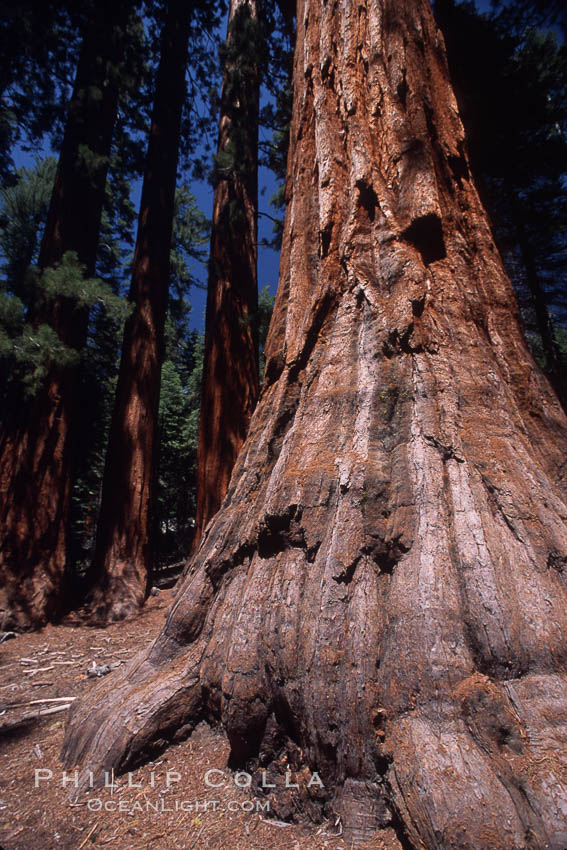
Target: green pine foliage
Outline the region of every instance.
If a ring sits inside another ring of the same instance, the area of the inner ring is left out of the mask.
[[[192,358],[185,361],[183,370],[172,360],[166,360],[162,368],[162,379],[159,416],[159,440],[160,444],[157,522],[159,531],[158,544],[158,558],[163,561],[176,561],[188,553],[192,535],[192,521],[196,507],[196,468],[204,347],[204,336],[193,333],[188,344]]]
[[[210,234],[210,223],[198,206],[195,198],[187,184],[183,183],[176,189],[172,241],[172,245],[170,253],[170,295],[174,308],[177,302],[186,298],[192,287],[202,287],[203,285],[194,273],[194,263],[201,264],[206,263]]]
[[[187,185],[183,184],[176,191],[175,212],[170,263],[170,296],[165,335],[165,358],[162,370],[159,417],[159,463],[156,519],[158,559],[162,561],[178,560],[187,554],[191,542],[192,524],[196,506],[196,468],[197,446],[201,400],[201,388],[204,348],[203,336],[189,330],[188,323],[191,311],[190,296],[192,288],[204,286],[196,275],[196,268],[206,263],[210,236],[210,225],[197,204]]]
[[[30,321],[20,298],[5,290],[0,295],[0,358],[6,393],[8,385],[18,384],[26,398],[37,394],[51,366],[65,367],[78,363],[82,353],[64,344],[50,325],[44,322]],[[34,309],[32,315],[42,315],[42,311],[59,299],[72,303],[76,310],[96,306],[104,310],[117,321],[125,321],[129,308],[126,302],[114,294],[109,285],[96,278],[88,278],[74,252],[67,252],[58,265],[40,272],[34,267],[29,268],[26,277],[28,287],[33,293]]]
[[[4,401],[8,394],[8,387],[17,381],[19,390],[25,398],[36,395],[51,365],[55,363],[62,367],[75,365],[79,359],[79,353],[62,343],[55,331],[48,324],[41,324],[36,328],[23,321],[23,312],[20,300],[1,294],[0,299],[0,376],[2,381],[1,394]]]
[[[37,288],[39,296],[49,303],[61,298],[66,299],[73,302],[77,308],[101,306],[114,318],[125,321],[130,309],[127,303],[121,298],[113,293],[111,286],[98,278],[90,278],[86,276],[84,267],[80,264],[75,252],[67,251],[58,265],[47,268],[37,276]]]
[[[36,156],[34,168],[23,167],[16,170],[14,182],[0,190],[0,249],[2,256],[2,285],[6,291],[21,298],[28,305],[30,292],[26,291],[26,275],[30,266],[37,260],[41,230],[47,215],[55,178],[57,162],[53,157],[40,158]]]
[[[50,157],[43,159],[37,158],[33,168],[21,168],[16,171],[17,183],[0,190],[0,394],[4,400],[10,386],[27,397],[36,394],[51,365],[66,366],[77,364],[82,353],[68,347],[59,338],[54,329],[40,319],[55,300],[61,298],[72,302],[77,310],[87,307],[104,314],[114,323],[122,324],[129,308],[108,283],[96,278],[87,278],[73,251],[66,253],[57,267],[40,271],[36,265],[42,229],[46,218],[55,177],[56,161]],[[111,237],[109,223],[107,245],[118,243],[120,236]]]
[[[30,0],[2,1],[0,8],[0,179],[10,184],[19,178],[14,172],[14,151],[17,145],[33,151],[44,139],[61,136],[67,101],[71,90],[80,42],[80,25],[86,3],[72,3],[49,0],[39,3]]]

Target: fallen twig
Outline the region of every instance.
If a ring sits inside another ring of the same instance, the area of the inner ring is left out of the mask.
[[[49,667],[41,668],[33,668],[24,670],[24,675],[28,675],[32,676],[40,672],[45,672],[53,670],[55,668],[52,666],[47,666]]]
[[[282,828],[293,826],[291,825],[293,824],[275,820],[263,818],[261,816],[260,820],[269,825],[270,825]]]
[[[7,720],[0,724],[0,733],[4,733],[16,730],[37,723],[47,716],[66,711],[70,708],[71,702],[66,702],[65,704],[41,710],[30,712],[16,718]]]
[[[63,705],[54,707],[39,711],[37,713],[38,716],[43,716],[58,713],[69,709],[71,703],[66,703]]]
[[[84,846],[92,834],[95,830],[97,826],[96,822],[90,831],[85,838],[81,844],[78,849],[79,850]]]
[[[9,631],[5,632],[1,632],[0,635],[0,643],[10,639],[16,638],[16,633],[12,631]]]
[[[74,696],[70,696],[68,697],[48,698],[33,700],[17,703],[12,703],[5,706],[8,709],[12,708],[21,707],[44,704],[62,702],[70,702],[75,700],[77,698]]]

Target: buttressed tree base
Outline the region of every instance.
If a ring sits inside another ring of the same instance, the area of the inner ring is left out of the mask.
[[[567,422],[558,401],[525,347],[514,297],[469,173],[461,125],[447,72],[444,48],[427,0],[346,0],[342,3],[299,0],[287,212],[279,289],[268,341],[265,385],[222,507],[183,579],[162,632],[120,675],[115,674],[72,708],[63,751],[64,763],[95,771],[129,766],[153,746],[185,733],[200,719],[221,720],[231,742],[233,764],[265,769],[272,782],[283,784],[282,764],[292,768],[303,809],[342,815],[347,840],[356,842],[392,822],[406,848],[498,850],[566,848],[567,686],[566,680]],[[306,786],[314,770],[325,784]]]

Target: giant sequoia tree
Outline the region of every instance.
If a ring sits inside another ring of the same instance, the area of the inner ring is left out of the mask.
[[[567,422],[556,397],[525,347],[513,295],[468,170],[461,125],[448,79],[443,43],[433,21],[428,0],[372,0],[332,4],[317,0],[300,0],[294,75],[295,94],[287,184],[288,203],[278,297],[268,340],[265,384],[223,506],[210,524],[159,636],[135,661],[73,706],[64,744],[63,761],[95,771],[129,765],[155,744],[181,734],[200,719],[221,719],[231,744],[233,763],[265,767],[273,782],[286,763],[297,777],[304,806],[330,803],[344,818],[349,839],[393,821],[408,848],[502,850],[566,846],[565,784],[567,492]],[[314,769],[322,775],[324,790],[305,782]]]
[[[64,585],[77,382],[79,376],[77,361],[60,365],[54,358],[38,394],[29,402],[14,395],[0,440],[0,519],[2,530],[0,545],[0,569],[2,584],[0,607],[7,620],[21,627],[41,624],[61,610]],[[38,264],[43,271],[57,265],[67,252],[74,252],[88,274],[94,273],[109,156],[118,102],[121,59],[124,47],[124,30],[133,4],[108,1],[91,6],[85,22],[82,45]],[[63,280],[60,294],[51,297],[39,291],[29,308],[28,317],[32,326],[49,325],[66,347],[78,353],[87,341],[88,309],[81,305],[79,272],[72,292]]]
[[[231,0],[227,38],[224,53],[224,77],[222,90],[207,300],[202,400],[197,461],[197,500],[196,523],[193,545],[195,550],[207,525],[218,509],[227,491],[233,467],[246,436],[251,416],[258,398],[258,336],[256,322],[258,307],[257,265],[259,69],[262,40],[257,0]]]
[[[152,556],[152,512],[155,495],[157,435],[161,369],[169,288],[169,268],[182,108],[185,94],[185,79],[191,7],[187,0],[169,0],[162,38],[161,56],[156,80],[155,97],[141,201],[130,294],[134,307],[125,329],[121,363],[107,453],[92,579],[95,584],[90,602],[95,617],[109,621],[121,619],[137,611],[145,599]]]

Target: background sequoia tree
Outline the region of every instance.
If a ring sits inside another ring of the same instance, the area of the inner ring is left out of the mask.
[[[76,396],[79,378],[78,353],[86,343],[89,311],[82,292],[86,287],[79,267],[72,272],[68,263],[61,273],[58,292],[38,292],[28,308],[27,320],[35,330],[43,323],[52,329],[54,339],[78,356],[61,364],[53,355],[39,392],[30,400],[13,393],[0,437],[0,521],[2,532],[0,543],[0,603],[5,625],[11,623],[22,628],[41,625],[61,611],[65,602],[66,540],[69,516],[74,430],[77,412]],[[94,273],[112,139],[118,105],[126,26],[134,5],[131,1],[120,4],[108,1],[87,7],[80,54],[38,264],[40,271],[51,270],[61,263],[67,252],[73,252],[89,276]]]
[[[250,419],[258,398],[258,332],[256,323],[258,308],[257,261],[259,78],[263,38],[256,0],[230,0],[227,38],[224,50],[224,72],[216,165],[206,318],[202,400],[197,459],[197,500],[193,551],[197,548],[207,524],[217,511],[227,491],[235,461],[246,437]]]
[[[160,61],[156,78],[154,103],[138,223],[138,229],[129,297],[135,307],[125,326],[120,369],[107,451],[96,546],[91,576],[92,587],[89,600],[92,620],[104,622],[120,620],[137,612],[146,598],[149,573],[152,565],[152,523],[156,492],[157,433],[161,372],[170,277],[170,257],[182,110],[186,90],[185,77],[192,3],[181,0],[169,0],[163,29]]]
[[[210,524],[159,636],[129,666],[73,705],[62,754],[65,763],[93,770],[127,767],[151,748],[186,732],[201,718],[222,720],[230,740],[233,763],[266,768],[276,784],[283,764],[297,773],[304,807],[330,806],[344,818],[347,841],[393,821],[406,848],[565,848],[566,710],[567,422],[555,395],[527,350],[518,321],[516,304],[470,176],[461,125],[448,78],[442,39],[435,27],[428,0],[371,0],[338,4],[299,0],[287,210],[279,290],[267,346],[266,381],[222,509]],[[306,788],[309,771],[319,771],[326,788]],[[286,800],[284,792],[273,795],[276,808]]]

